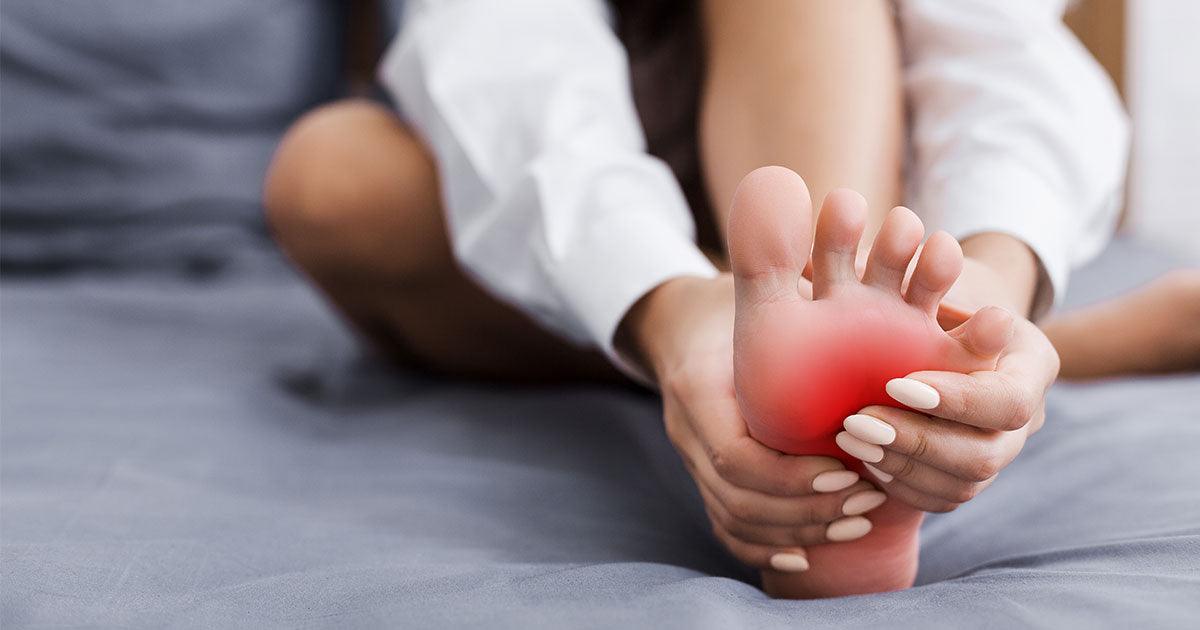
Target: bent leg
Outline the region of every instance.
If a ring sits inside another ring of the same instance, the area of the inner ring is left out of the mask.
[[[370,101],[343,101],[314,110],[295,123],[279,146],[264,185],[268,223],[283,250],[357,328],[386,351],[441,373],[470,377],[529,381],[620,380],[619,374],[598,354],[573,347],[543,330],[517,310],[488,295],[459,269],[452,256],[443,218],[435,166],[426,149],[391,111]]]
[[[800,174],[808,185],[815,208],[836,187],[848,187],[864,194],[871,210],[863,243],[870,243],[889,209],[901,202],[904,119],[899,44],[890,1],[874,0],[847,3],[840,0],[808,0],[804,2],[746,2],[739,0],[705,0],[703,21],[707,46],[707,72],[700,117],[701,156],[710,197],[724,227],[737,183],[753,169],[766,165],[782,165]]]

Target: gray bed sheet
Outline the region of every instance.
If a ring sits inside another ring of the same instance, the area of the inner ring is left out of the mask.
[[[610,388],[515,390],[471,383],[441,382],[386,367],[367,356],[311,289],[284,269],[266,269],[199,282],[160,276],[6,277],[0,290],[0,521],[3,627],[652,627],[656,628],[867,627],[1198,627],[1200,611],[1200,378],[1190,376],[1055,387],[1045,428],[987,492],[955,513],[931,517],[925,526],[919,586],[905,592],[808,602],[773,601],[712,541],[689,481],[663,436],[654,397]],[[1146,249],[1120,242],[1076,280],[1075,303],[1127,289],[1170,265]]]

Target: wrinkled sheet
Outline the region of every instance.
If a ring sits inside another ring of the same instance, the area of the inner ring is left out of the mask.
[[[0,550],[3,566],[0,624],[7,628],[50,626],[139,627],[592,627],[729,628],[1196,627],[1200,614],[1200,381],[1194,376],[1055,386],[1046,427],[987,492],[956,512],[927,519],[918,587],[905,592],[808,602],[772,601],[712,540],[686,475],[663,437],[654,397],[613,388],[524,389],[439,381],[384,366],[364,353],[317,296],[286,270],[268,270],[198,281],[156,276],[6,277],[0,290]],[[1076,304],[1118,292],[1164,269],[1168,264],[1138,247],[1121,243],[1076,280]]]

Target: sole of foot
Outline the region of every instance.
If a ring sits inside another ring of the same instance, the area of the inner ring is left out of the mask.
[[[946,233],[935,233],[922,245],[925,229],[917,216],[903,207],[891,211],[873,242],[861,279],[854,265],[867,214],[866,200],[850,190],[835,190],[825,199],[814,230],[808,190],[798,175],[782,167],[764,167],[749,174],[738,187],[729,221],[729,250],[737,297],[735,329],[735,377],[738,400],[751,434],[765,445],[785,453],[835,456],[862,473],[862,463],[839,448],[834,439],[846,417],[869,405],[901,406],[884,390],[887,381],[921,370],[968,372],[993,368],[1011,329],[1012,317],[997,309],[984,309],[952,331],[944,331],[937,323],[938,304],[962,271],[963,257],[957,242]],[[923,513],[891,499],[867,515],[873,527],[867,535],[850,542],[833,542],[808,549],[810,569],[802,573],[764,572],[764,588],[773,595],[792,598],[827,597],[902,589],[911,586],[917,569],[918,533]],[[811,256],[812,299],[799,291],[802,273]]]

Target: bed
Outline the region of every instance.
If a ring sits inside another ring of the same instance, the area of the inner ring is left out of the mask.
[[[82,627],[727,628],[1198,627],[1200,605],[1200,376],[1055,386],[1045,427],[985,494],[953,513],[927,519],[918,586],[905,592],[820,601],[771,601],[710,536],[698,498],[662,431],[657,399],[648,393],[615,388],[518,389],[429,378],[373,357],[271,246],[262,225],[259,185],[273,146],[290,120],[337,90],[337,3],[314,0],[164,2],[148,13],[142,0],[5,1],[0,26],[3,209],[0,226],[0,627]],[[1120,241],[1074,279],[1069,302],[1078,305],[1118,293],[1178,264],[1140,243]]]

